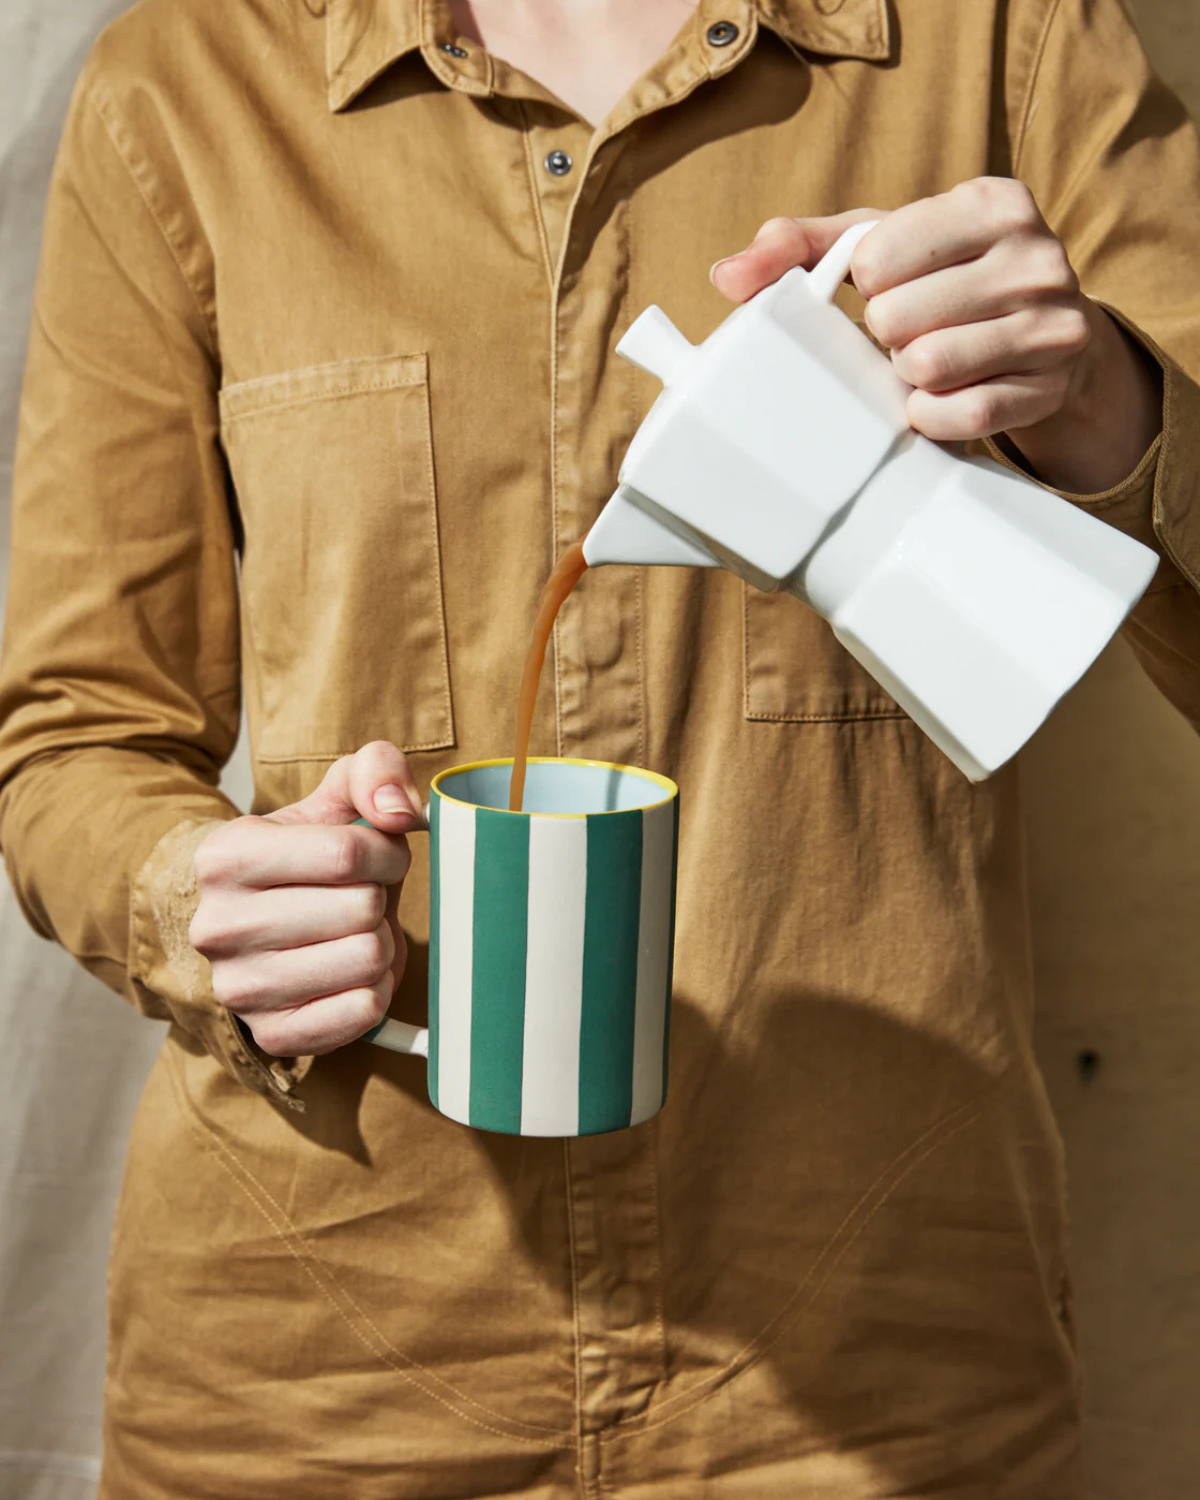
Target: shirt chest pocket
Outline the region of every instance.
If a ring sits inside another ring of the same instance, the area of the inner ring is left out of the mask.
[[[860,666],[836,638],[830,626],[815,611],[789,594],[768,594],[744,585],[744,711],[748,720],[778,723],[826,722],[906,717],[893,698]]]
[[[344,361],[233,384],[220,392],[221,429],[244,532],[241,578],[247,706],[254,752],[260,760],[330,759],[382,737],[411,752],[454,744],[438,533],[426,356],[420,354]]]

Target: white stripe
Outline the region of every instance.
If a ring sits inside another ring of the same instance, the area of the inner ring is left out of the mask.
[[[473,895],[475,848],[475,809],[443,798],[439,810],[439,884],[438,1107],[441,1112],[463,1123],[469,1123],[473,931]]]
[[[587,828],[585,819],[534,818],[530,818],[527,948],[521,1123],[522,1135],[569,1136],[578,1132],[580,1047],[587,860]]]
[[[638,1124],[656,1113],[663,1103],[663,1052],[666,1011],[670,928],[670,902],[674,809],[671,802],[643,812],[641,891],[633,1068],[631,1124]]]

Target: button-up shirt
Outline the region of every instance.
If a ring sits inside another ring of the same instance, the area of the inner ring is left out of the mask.
[[[510,752],[517,684],[539,589],[554,557],[596,517],[656,383],[613,355],[620,333],[652,301],[697,341],[728,311],[705,272],[771,216],[898,206],[989,172],[1027,181],[1082,279],[1163,368],[1163,431],[1134,473],[1107,494],[1069,498],[1158,548],[1163,561],[1127,632],[1159,686],[1200,723],[1200,282],[1200,151],[1182,108],[1150,71],[1119,0],[707,0],[596,130],[540,85],[456,32],[440,0],[146,0],[104,33],[78,83],[51,189],[19,443],[11,588],[0,699],[0,839],[28,918],[144,1011],[174,1022],[137,1119],[114,1243],[105,1497],[725,1496],[1073,1497],[1079,1495],[1078,1404],[1060,1145],[1035,1064],[1017,769],[970,786],[804,606],[715,570],[613,567],[591,572],[563,610],[538,702],[533,750],[632,762],[676,777],[682,804],[670,1097],[660,1118],[630,1131],[558,1142],[464,1130],[431,1110],[419,1062],[357,1043],[316,1061],[261,1056],[213,999],[208,968],[188,945],[194,847],[232,808],[215,785],[246,709],[259,812],[306,795],[334,759],[376,738],[406,749],[422,787],[444,766]],[[411,959],[392,1014],[423,1020],[428,921],[421,851],[401,904]]]

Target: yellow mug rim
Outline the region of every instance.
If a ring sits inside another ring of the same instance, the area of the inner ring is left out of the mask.
[[[610,770],[639,777],[664,789],[668,794],[657,802],[636,808],[610,809],[576,813],[548,813],[487,807],[483,804],[472,803],[443,791],[439,784],[445,778],[475,770],[513,764],[514,756],[480,760],[446,768],[435,775],[430,782],[430,795],[436,794],[459,805],[521,817],[573,819],[607,816],[649,811],[668,804],[680,795],[678,785],[668,777],[644,768],[587,758],[529,756],[527,765],[552,763]]]

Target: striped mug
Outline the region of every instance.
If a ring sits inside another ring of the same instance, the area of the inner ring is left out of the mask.
[[[565,1137],[600,1133],[639,1124],[660,1111],[666,1095],[678,827],[678,787],[664,776],[632,767],[565,758],[530,758],[522,813],[507,810],[512,759],[479,762],[440,772],[432,782],[427,817],[431,841],[428,1029],[388,1019],[367,1036],[381,1046],[428,1057],[427,1086],[433,1107],[459,1123],[506,1134]]]

